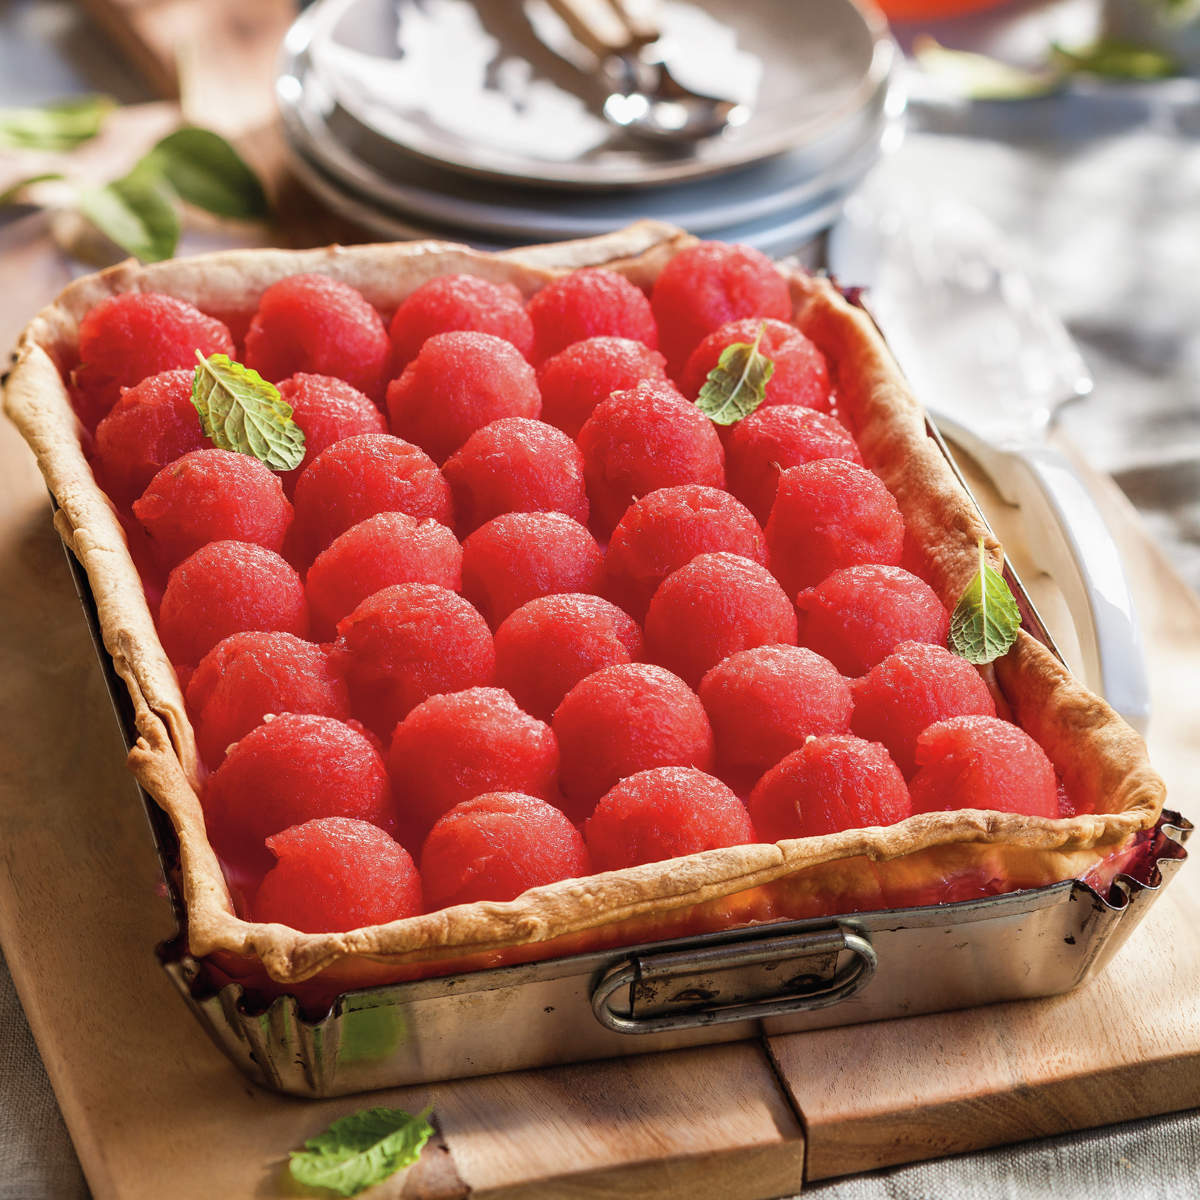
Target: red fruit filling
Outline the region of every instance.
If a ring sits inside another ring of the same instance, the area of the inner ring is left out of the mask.
[[[797,616],[786,594],[765,567],[746,558],[725,552],[702,554],[666,578],[653,595],[644,624],[648,656],[676,673],[695,687],[707,671],[737,651],[768,644],[796,644]]]
[[[428,583],[456,592],[461,586],[462,552],[456,538],[447,527],[429,518],[421,520],[397,511],[373,515],[342,533],[314,560],[304,579],[314,634],[320,641],[334,638],[336,624],[369,596],[389,586],[407,583]]]
[[[800,593],[795,601],[799,614],[799,642],[827,657],[845,675],[857,677],[866,673],[905,641],[918,641],[944,645],[949,631],[949,615],[934,592],[924,581],[897,566],[865,565],[837,570],[815,587]]]
[[[182,561],[170,572],[159,610],[159,635],[171,662],[186,666],[195,665],[214,645],[232,634],[245,631],[284,631],[306,638],[309,626],[307,605],[303,585],[295,570],[278,554],[254,544],[228,540],[209,543]]]
[[[534,327],[534,362],[541,363],[575,342],[601,336],[626,338],[643,343],[653,351],[658,345],[658,333],[649,302],[643,292],[623,277],[602,269],[585,269],[572,272],[544,286],[528,303],[528,312]]]
[[[892,824],[911,815],[913,808],[903,776],[883,746],[850,735],[825,735],[812,738],[769,770],[755,786],[747,803],[760,838],[769,841],[822,835],[856,828]]]
[[[397,723],[417,705],[433,695],[492,683],[495,661],[492,636],[482,616],[468,601],[443,587],[419,582],[390,586],[369,596],[338,624],[334,660],[347,677],[356,716],[383,738],[389,738]]]
[[[621,779],[637,772],[660,766],[693,766],[710,771],[714,760],[712,729],[700,700],[684,681],[659,666],[634,663],[605,667],[588,676],[568,692],[554,713],[553,724],[561,755],[560,781],[570,815],[579,820],[589,815],[598,799]]]
[[[548,721],[565,695],[577,683],[602,667],[639,660],[644,653],[642,631],[629,615],[601,597],[579,594],[558,594],[536,598],[514,611],[501,623],[495,634],[496,682],[509,691],[524,710]]]
[[[254,543],[279,552],[293,520],[293,508],[286,498],[279,477],[255,457],[218,449],[199,449],[180,457],[156,474],[141,497],[133,503],[133,512],[153,542],[159,561],[169,567],[210,542],[226,540]]]
[[[705,336],[740,318],[774,318],[785,322],[793,311],[785,279],[766,256],[750,247],[705,241],[682,251],[663,268],[653,288],[651,303],[658,324],[662,350],[666,356],[672,376],[679,377],[691,353]]]
[[[809,736],[850,732],[853,702],[849,683],[826,658],[804,648],[791,645],[764,645],[734,653],[705,673],[698,692],[714,730],[718,761],[724,769],[760,774],[803,745]]]
[[[533,326],[525,310],[523,297],[515,286],[507,283],[493,283],[473,275],[453,274],[431,279],[411,293],[397,309],[390,326],[393,374],[397,375],[416,357],[427,340],[444,332],[469,331],[490,334],[509,342],[526,358],[530,357],[533,344]]]
[[[688,398],[695,399],[726,348],[735,343],[754,345],[757,340],[759,352],[772,361],[774,369],[765,389],[764,405],[798,405],[824,412],[829,412],[831,401],[831,385],[826,360],[813,343],[794,326],[784,321],[749,317],[731,322],[705,337],[691,353],[680,379],[680,389]]]
[[[681,484],[699,484],[717,488],[725,487],[724,452],[713,424],[666,381],[643,381],[631,390],[615,393],[597,406],[580,431],[577,442],[583,454],[593,525],[599,535],[607,538],[632,502],[652,491]]]
[[[289,713],[276,716],[241,738],[205,784],[202,798],[207,827],[217,849],[234,863],[262,871],[271,864],[264,842],[271,835],[315,818],[341,816],[367,821],[383,829],[393,829],[397,815],[383,758],[364,734],[346,723],[326,716]]]
[[[430,910],[481,900],[509,901],[530,888],[593,873],[583,838],[563,813],[544,800],[518,792],[489,792],[457,804],[437,820],[425,841],[421,854],[421,875],[424,882],[426,902]]]
[[[555,796],[559,754],[555,736],[548,725],[521,711],[508,693],[499,688],[477,687],[449,694],[436,694],[415,707],[397,727],[391,740],[388,765],[401,809],[404,828],[423,835],[441,816],[457,805],[489,791],[518,791],[543,799]]]
[[[493,517],[509,512],[561,512],[582,523],[587,523],[589,510],[584,481],[583,457],[573,442],[564,433],[543,421],[514,417],[495,421],[472,434],[463,446],[445,462],[443,472],[452,490],[458,529],[465,536]]]
[[[321,715],[348,721],[351,715],[345,681],[332,668],[326,650],[289,633],[252,631],[234,634],[218,643],[201,660],[187,683],[186,696],[201,757],[210,768],[219,766],[230,746],[263,722],[267,716],[286,712]]]
[[[766,529],[771,571],[790,595],[815,585],[836,569],[870,563],[899,565],[903,553],[905,526],[897,505],[888,489],[872,472],[849,461],[831,458],[819,460],[784,470],[779,477],[778,488]]]
[[[918,768],[910,784],[914,812],[930,812],[963,808],[990,809],[1048,818],[1059,817],[1059,800],[1054,767],[1041,747],[1017,725],[994,717],[975,715],[951,717],[928,727],[917,738],[915,757]]]
[[[748,844],[757,840],[746,806],[728,786],[703,771],[684,767],[660,767],[639,772],[620,781],[601,798],[585,827],[586,842],[596,870],[614,870],[678,857],[721,847]]]
[[[850,727],[861,737],[884,744],[907,778],[917,770],[916,748],[918,736],[932,724],[960,715],[996,716],[994,700],[978,671],[962,658],[939,645],[906,641],[852,685],[855,706]]]
[[[597,405],[615,391],[629,390],[645,379],[666,381],[666,362],[663,356],[640,341],[618,337],[595,337],[573,343],[544,362],[537,373],[543,403],[542,418],[574,439]]]
[[[253,903],[255,921],[273,922],[311,933],[347,931],[418,915],[423,909],[420,877],[409,853],[384,832],[367,822],[331,816],[297,825],[267,839],[267,845],[278,861],[263,880]]]
[[[244,363],[274,383],[299,373],[336,376],[376,401],[380,399],[391,345],[382,318],[362,294],[348,284],[320,274],[304,274],[282,279],[265,290],[245,338]]]
[[[599,589],[604,555],[585,527],[562,513],[509,513],[494,518],[470,535],[463,544],[463,591],[495,628],[513,611],[539,596],[572,592],[594,593]]]
[[[393,432],[423,448],[439,465],[460,448],[475,431],[503,417],[539,417],[541,401],[533,368],[509,342],[486,333],[452,332],[429,338],[417,356],[387,388],[387,406]]]

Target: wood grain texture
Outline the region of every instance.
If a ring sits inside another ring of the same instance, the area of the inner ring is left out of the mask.
[[[1107,970],[1091,984],[1063,997],[768,1039],[777,1067],[805,1121],[809,1144],[807,1178],[819,1179],[1200,1105],[1200,871],[1193,855]],[[1088,472],[1088,480],[1120,544],[1144,629],[1152,691],[1151,757],[1166,779],[1172,803],[1194,813],[1190,795],[1200,774],[1200,732],[1191,695],[1200,672],[1200,602],[1141,533],[1135,514],[1115,485]],[[1016,537],[1003,540],[1054,634],[1069,630],[1061,597],[1025,556]],[[976,473],[972,484],[1000,529],[1015,526],[1015,517]]]

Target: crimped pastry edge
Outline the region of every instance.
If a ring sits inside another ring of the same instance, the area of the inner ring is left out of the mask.
[[[439,241],[305,251],[229,251],[145,266],[129,262],[73,282],[22,334],[5,391],[6,409],[33,450],[58,506],[55,525],[86,571],[95,596],[104,643],[132,697],[138,736],[128,762],[139,782],[167,812],[178,834],[189,949],[198,957],[221,952],[258,960],[278,983],[299,983],[344,960],[367,959],[395,966],[467,956],[603,928],[629,919],[671,913],[779,880],[818,864],[861,856],[880,862],[936,846],[983,844],[1040,852],[1049,878],[1070,877],[1078,851],[1116,844],[1158,820],[1166,789],[1149,764],[1143,740],[1100,699],[1087,691],[1044,646],[1023,632],[1013,650],[996,664],[996,677],[1019,722],[1042,744],[1074,795],[1104,806],[1106,812],[1054,820],[980,810],[919,814],[893,826],[719,850],[535,888],[513,901],[474,903],[340,934],[304,934],[286,927],[248,922],[236,916],[217,858],[208,843],[196,789],[199,773],[194,737],[176,677],[162,649],[119,523],[84,457],[62,372],[70,368],[80,319],[97,301],[122,291],[164,291],[218,315],[249,314],[267,285],[287,275],[317,270],[352,284],[386,315],[427,278],[460,270],[514,283],[528,296],[557,273],[600,264],[647,286],[671,257],[695,239],[675,228],[649,220],[601,237],[491,255]],[[872,323],[825,280],[790,274],[797,323],[836,364],[839,405],[851,422],[865,460],[893,491],[912,536],[926,553],[927,578],[949,607],[976,569],[979,536],[997,566],[1002,552],[925,430],[924,415]]]

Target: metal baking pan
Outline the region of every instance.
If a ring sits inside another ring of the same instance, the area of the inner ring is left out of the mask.
[[[345,992],[319,1012],[305,1010],[295,996],[258,997],[237,984],[212,984],[204,963],[186,953],[186,917],[178,889],[178,845],[169,821],[150,796],[141,793],[178,923],[179,935],[158,948],[163,967],[213,1040],[249,1079],[282,1093],[315,1097],[878,1020],[1066,992],[1095,975],[1117,951],[1187,855],[1183,845],[1193,826],[1177,813],[1166,812],[1101,891],[1078,880],[955,903],[766,924],[692,937]],[[100,638],[95,606],[85,573],[69,551],[67,556],[126,743],[135,740],[132,705]],[[1050,640],[1018,579],[1009,573],[1028,629]]]

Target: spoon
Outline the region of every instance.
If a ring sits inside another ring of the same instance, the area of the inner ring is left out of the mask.
[[[601,74],[612,90],[601,107],[606,120],[634,134],[667,143],[697,141],[745,123],[751,112],[746,104],[688,89],[669,70],[660,47],[661,31],[657,25],[630,10],[625,0],[548,0],[549,5],[562,20],[574,38],[599,59]]]

